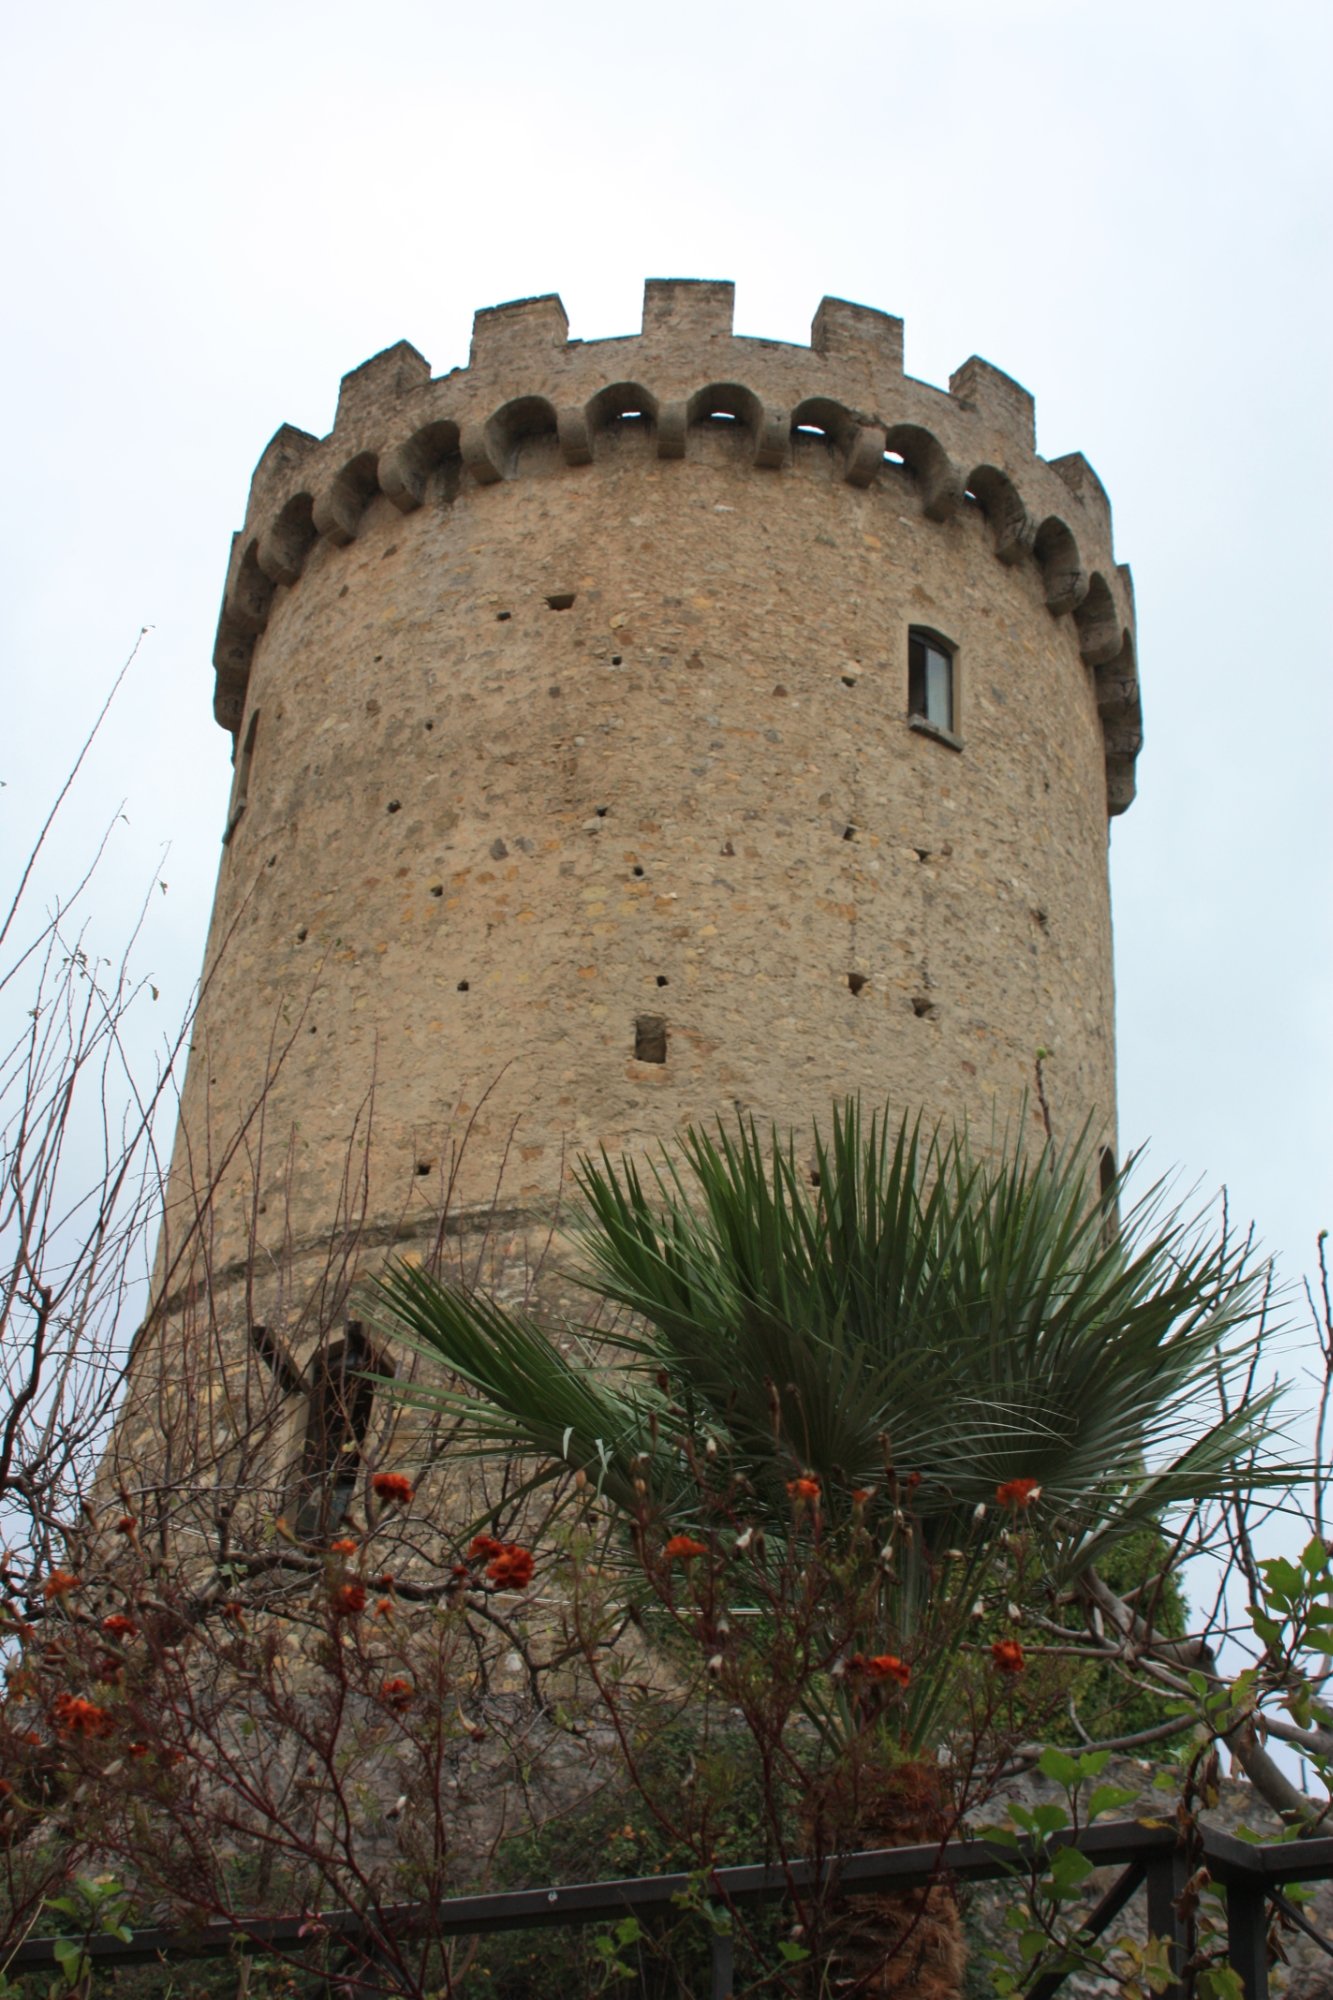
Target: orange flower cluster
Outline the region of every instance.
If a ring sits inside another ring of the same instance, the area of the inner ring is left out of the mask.
[[[787,1482],[787,1493],[795,1500],[815,1503],[819,1502],[821,1489],[819,1479],[813,1475],[807,1474]]]
[[[1011,1639],[1003,1639],[993,1643],[991,1649],[993,1663],[999,1671],[1012,1675],[1020,1674],[1025,1670],[1026,1662],[1022,1648],[1018,1641]]]
[[[535,1560],[531,1551],[517,1544],[508,1544],[487,1565],[486,1574],[495,1587],[517,1590],[526,1589],[531,1582],[535,1568]]]
[[[124,1613],[112,1613],[102,1620],[102,1631],[110,1637],[116,1639],[128,1639],[136,1636],[138,1628],[134,1620]]]
[[[486,1576],[494,1587],[521,1590],[530,1585],[535,1569],[535,1559],[531,1551],[518,1543],[504,1543],[489,1535],[481,1534],[473,1538],[468,1551],[470,1560],[485,1560]]]
[[[63,1737],[97,1738],[109,1734],[114,1727],[113,1718],[106,1710],[83,1698],[66,1693],[55,1696],[50,1712],[49,1719],[54,1730]]]
[[[409,1707],[415,1695],[415,1691],[410,1681],[401,1677],[393,1677],[385,1680],[380,1687],[380,1700],[394,1712],[402,1713]]]
[[[1025,1511],[1032,1502],[1040,1498],[1042,1489],[1038,1481],[1029,1477],[1018,1477],[1002,1483],[996,1488],[996,1500],[1000,1505],[1010,1507],[1017,1511]]]
[[[332,1604],[335,1615],[341,1617],[357,1616],[364,1611],[367,1599],[367,1593],[364,1585],[357,1581],[349,1581],[341,1584],[332,1592]]]
[[[43,1584],[43,1596],[49,1603],[81,1587],[81,1578],[65,1569],[56,1568]]]
[[[707,1554],[707,1545],[685,1534],[675,1534],[665,1543],[664,1554],[668,1560],[689,1561]]]
[[[391,1472],[378,1472],[372,1478],[372,1490],[377,1498],[404,1507],[410,1505],[414,1497],[414,1488],[410,1479],[404,1474]]]
[[[330,1545],[331,1552],[342,1555],[356,1554],[358,1543],[354,1537],[343,1537],[333,1541]]]
[[[848,1658],[846,1665],[848,1673],[872,1682],[894,1681],[905,1688],[910,1683],[910,1667],[896,1655],[884,1654],[868,1657],[856,1652]]]
[[[114,1532],[124,1535],[134,1535],[137,1524],[134,1516],[127,1514],[120,1517],[115,1523]]]

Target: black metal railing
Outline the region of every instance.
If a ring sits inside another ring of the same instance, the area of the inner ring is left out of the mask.
[[[1146,1933],[1167,1942],[1175,1975],[1165,2000],[1182,2000],[1190,1939],[1183,1892],[1200,1867],[1225,1891],[1228,1965],[1238,1973],[1245,2000],[1268,2000],[1267,1934],[1274,1907],[1332,1958],[1333,1946],[1282,1893],[1289,1884],[1333,1880],[1333,1838],[1254,1844],[1201,1827],[1187,1855],[1173,1826],[1122,1821],[1051,1839],[1047,1851],[1072,1843],[1098,1868],[1119,1867],[1122,1872],[1083,1921],[1080,1938],[1091,1944],[1142,1889],[1146,1896]],[[699,1875],[676,1874],[488,1893],[377,1909],[373,1918],[348,1910],[211,1925],[194,1932],[142,1929],[125,1938],[98,1934],[78,1941],[95,1969],[253,1952],[301,1955],[317,1943],[340,1943],[366,1951],[357,1981],[361,1993],[374,1993],[373,1936],[445,1938],[616,1922],[631,1915],[648,1926],[698,1896]],[[979,1840],[855,1853],[818,1864],[724,1866],[702,1879],[710,1904],[727,1909],[775,1901],[813,1889],[848,1895],[909,1890],[948,1878],[963,1884],[1010,1879],[1042,1856],[1031,1841],[1012,1849]],[[733,1986],[734,1940],[730,1929],[714,1928],[711,1937],[710,2000],[729,2000]],[[54,1967],[61,1939],[39,1938],[21,1944],[3,1967],[10,1976]],[[1028,1989],[1027,2000],[1053,2000],[1069,1973],[1039,1974]],[[385,1983],[385,2000],[397,1989]]]

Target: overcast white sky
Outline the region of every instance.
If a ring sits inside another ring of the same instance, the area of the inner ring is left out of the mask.
[[[125,801],[98,923],[110,944],[148,881],[165,878],[140,959],[160,987],[163,1025],[184,1006],[199,965],[229,778],[228,740],[212,722],[210,652],[223,571],[255,459],[280,421],[327,430],[341,373],[403,336],[443,371],[464,361],[474,307],[557,289],[579,337],[636,330],[645,275],[734,277],[739,331],[802,341],[826,291],[903,315],[909,372],[939,384],[975,351],[1034,391],[1042,453],[1085,452],[1109,488],[1120,556],[1135,570],[1147,735],[1137,804],[1113,831],[1122,1139],[1211,1189],[1225,1180],[1292,1277],[1310,1265],[1315,1229],[1333,1221],[1330,897],[1330,231],[1333,11],[1327,0],[901,0],[644,5],[239,0],[11,8],[3,35],[5,397],[0,850],[13,857],[62,774],[78,732],[143,624],[154,627],[85,780],[58,867]]]

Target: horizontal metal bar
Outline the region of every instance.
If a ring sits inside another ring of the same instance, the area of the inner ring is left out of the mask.
[[[83,1947],[96,1963],[141,1963],[164,1957],[207,1957],[235,1950],[301,1952],[328,1938],[351,1942],[363,1937],[441,1936],[583,1924],[662,1911],[698,1888],[698,1874],[681,1873],[449,1898],[434,1905],[406,1904],[361,1913],[343,1910],[309,1916],[239,1920],[185,1932],[162,1929],[136,1931],[129,1942],[101,1935],[87,1940]],[[866,1851],[823,1861],[729,1866],[712,1871],[707,1877],[710,1894],[731,1903],[771,1900],[835,1885],[839,1893],[854,1894],[925,1885],[944,1876],[973,1881],[1002,1879],[1041,1855],[1042,1844],[1025,1839],[1013,1847],[966,1839],[946,1844]],[[1333,1874],[1333,1839],[1252,1846],[1206,1829],[1201,1841],[1215,1877],[1272,1885],[1289,1880],[1322,1880]],[[1172,1824],[1110,1823],[1051,1838],[1046,1852],[1074,1843],[1095,1866],[1147,1864],[1156,1856],[1175,1852],[1178,1836]],[[13,1972],[54,1964],[55,1939],[28,1939],[7,1961]]]
[[[1251,1843],[1211,1828],[1202,1828],[1201,1833],[1203,1850],[1215,1879],[1225,1882],[1230,1874],[1271,1884],[1287,1881],[1313,1881],[1333,1879],[1333,1838],[1323,1837],[1285,1842]]]

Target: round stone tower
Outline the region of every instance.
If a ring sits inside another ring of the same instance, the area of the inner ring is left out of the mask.
[[[469,366],[441,378],[404,342],[344,377],[334,430],[323,440],[283,427],[261,457],[230,565],[216,654],[218,722],[235,737],[236,771],[176,1157],[176,1191],[210,1174],[214,1272],[270,1237],[314,1256],[350,1205],[379,1242],[428,1229],[464,1131],[451,1204],[545,1213],[581,1150],[635,1148],[719,1112],[800,1125],[845,1093],[990,1129],[1032,1091],[1038,1050],[1055,1129],[1071,1137],[1088,1117],[1111,1143],[1115,1093],[1106,817],[1128,806],[1140,733],[1130,575],[1114,561],[1108,499],[1083,457],[1039,458],[1029,394],[985,361],[967,360],[943,391],[903,375],[901,321],[833,298],[819,305],[809,347],[733,335],[730,284],[650,281],[640,335],[572,342],[558,297],[528,299],[477,314]],[[349,1143],[369,1128],[368,1167],[349,1196]]]

